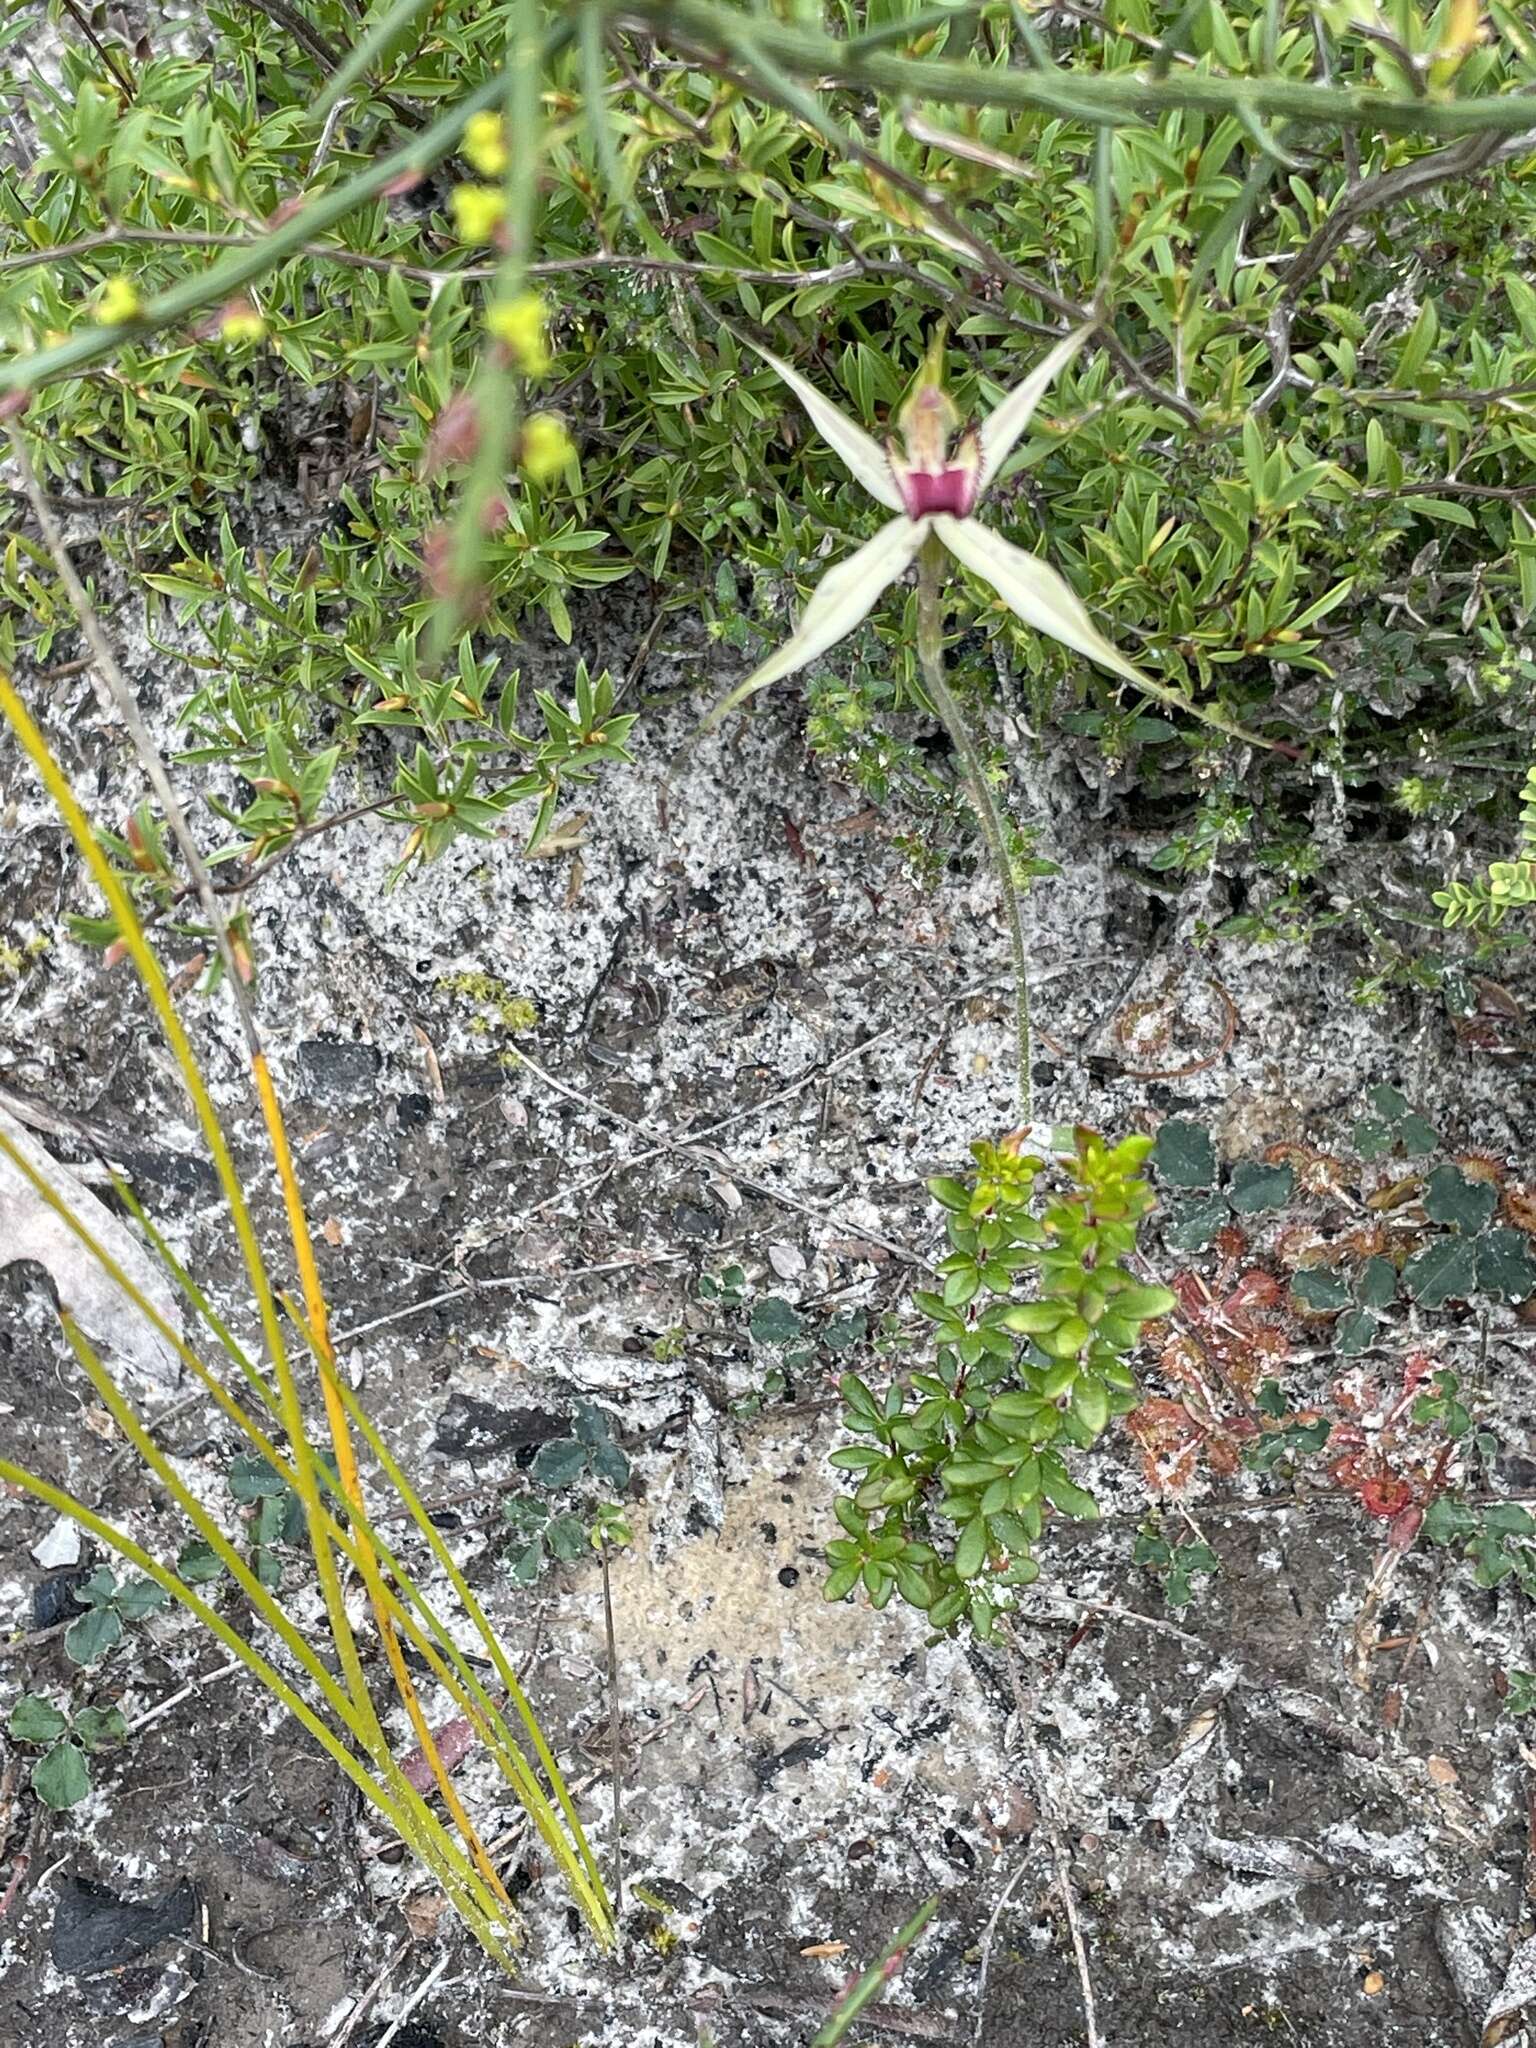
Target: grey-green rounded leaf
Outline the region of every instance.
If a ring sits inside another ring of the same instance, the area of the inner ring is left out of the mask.
[[[68,1809],[84,1800],[91,1790],[89,1771],[83,1752],[72,1740],[60,1742],[38,1761],[32,1772],[32,1788],[43,1804],[56,1811]]]

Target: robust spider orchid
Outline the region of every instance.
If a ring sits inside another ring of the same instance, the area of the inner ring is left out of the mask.
[[[751,344],[803,403],[812,421],[855,478],[896,516],[869,541],[827,573],[811,596],[792,638],[724,699],[717,716],[814,660],[864,620],[883,591],[909,568],[930,536],[991,587],[1024,624],[1091,659],[1157,697],[1171,696],[1167,686],[1153,683],[1100,634],[1078,596],[1053,568],[974,519],[974,512],[1026,428],[1050,383],[1081,349],[1091,330],[1085,326],[1062,340],[980,425],[955,438],[960,416],[942,382],[942,340],[930,346],[920,378],[895,418],[902,436],[883,447],[786,363],[755,343]]]

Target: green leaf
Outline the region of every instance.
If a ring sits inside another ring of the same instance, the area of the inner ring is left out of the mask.
[[[224,1568],[211,1546],[200,1539],[194,1539],[183,1546],[177,1561],[177,1572],[182,1581],[189,1586],[198,1586],[211,1583],[221,1576]]]
[[[1367,1350],[1374,1341],[1380,1325],[1375,1314],[1370,1309],[1358,1308],[1340,1316],[1334,1327],[1333,1339],[1338,1355],[1346,1357],[1355,1357]]]
[[[621,1447],[606,1437],[602,1442],[592,1447],[589,1454],[590,1465],[595,1476],[618,1492],[628,1487],[631,1474],[630,1460]]]
[[[1060,1462],[1052,1453],[1041,1458],[1041,1493],[1060,1511],[1078,1520],[1093,1521],[1099,1518],[1099,1508],[1093,1496],[1070,1480]]]
[[[574,1562],[586,1553],[588,1546],[588,1534],[586,1526],[581,1517],[567,1513],[551,1517],[544,1530],[544,1542],[551,1556],[563,1562]]]
[[[749,1322],[749,1331],[755,1342],[770,1346],[786,1346],[800,1335],[804,1327],[804,1320],[787,1301],[775,1296],[761,1298],[754,1306]]]
[[[1376,1161],[1390,1153],[1395,1142],[1392,1125],[1377,1118],[1365,1118],[1356,1122],[1352,1135],[1354,1147],[1363,1161],[1368,1163]]]
[[[1513,1717],[1523,1716],[1536,1710],[1536,1672],[1512,1669],[1506,1673],[1508,1688],[1504,1701],[1504,1712]]]
[[[1280,1208],[1292,1197],[1295,1184],[1294,1170],[1288,1165],[1268,1165],[1243,1160],[1234,1168],[1227,1191],[1231,1208],[1239,1214],[1253,1214]]]
[[[1117,1291],[1109,1299],[1109,1310],[1116,1316],[1139,1322],[1169,1315],[1177,1307],[1177,1298],[1171,1289],[1161,1286],[1137,1284]]]
[[[127,1723],[120,1709],[114,1706],[109,1708],[85,1707],[75,1718],[73,1732],[86,1751],[93,1754],[103,1749],[120,1745],[128,1739]]]
[[[24,1694],[13,1705],[7,1723],[7,1731],[15,1740],[35,1744],[51,1743],[64,1733],[69,1724],[66,1715],[40,1695]]]
[[[75,1589],[74,1599],[81,1604],[92,1607],[104,1607],[114,1603],[118,1590],[115,1575],[109,1566],[98,1566],[86,1581]]]
[[[227,1481],[231,1492],[237,1501],[248,1503],[264,1498],[276,1497],[287,1490],[285,1483],[273,1466],[260,1453],[242,1453],[235,1457],[228,1468]]]
[[[1482,1292],[1510,1302],[1520,1302],[1536,1292],[1536,1263],[1527,1240],[1521,1232],[1506,1226],[1499,1226],[1482,1234],[1476,1242],[1477,1282]]]
[[[963,1213],[968,1209],[970,1201],[970,1189],[959,1181],[950,1177],[939,1177],[929,1180],[927,1185],[930,1194],[939,1205],[950,1212]]]
[[[114,1604],[120,1616],[127,1621],[140,1619],[164,1606],[170,1597],[166,1590],[156,1582],[143,1577],[124,1582],[120,1588]]]
[[[843,1600],[854,1588],[860,1579],[861,1568],[858,1561],[840,1564],[829,1574],[823,1588],[824,1598],[829,1601]]]
[[[1369,1259],[1362,1268],[1356,1283],[1356,1298],[1363,1307],[1380,1309],[1390,1306],[1396,1298],[1398,1279],[1397,1269],[1390,1259],[1378,1255]]]
[[[865,1311],[861,1307],[832,1317],[821,1329],[821,1343],[834,1354],[855,1348],[866,1338],[868,1325]]]
[[[1309,1269],[1292,1274],[1291,1290],[1298,1300],[1314,1310],[1327,1312],[1344,1308],[1350,1304],[1351,1296],[1347,1285],[1338,1275],[1319,1269]]]
[[[985,1562],[988,1539],[988,1530],[986,1520],[979,1514],[966,1523],[960,1534],[955,1551],[954,1567],[959,1579],[968,1580],[977,1577]]]
[[[1407,1155],[1414,1158],[1433,1151],[1438,1143],[1438,1136],[1433,1126],[1421,1115],[1414,1113],[1406,1117],[1397,1128],[1396,1141],[1402,1144]]]
[[[1086,1376],[1079,1379],[1071,1397],[1072,1412],[1091,1434],[1097,1436],[1107,1425],[1109,1412],[1108,1393],[1100,1381]]]
[[[929,1610],[929,1624],[941,1631],[950,1627],[964,1611],[968,1603],[969,1595],[966,1587],[962,1585],[952,1589],[935,1602]]]
[[[1160,1127],[1150,1159],[1164,1181],[1175,1187],[1198,1189],[1213,1186],[1217,1172],[1217,1161],[1210,1133],[1204,1126],[1184,1119],[1169,1119]]]
[[[63,1811],[83,1801],[91,1790],[89,1770],[82,1750],[74,1741],[64,1740],[46,1753],[34,1767],[31,1781],[34,1792],[45,1805],[56,1811]]]
[[[1497,1203],[1497,1190],[1486,1182],[1470,1180],[1449,1164],[1442,1164],[1433,1170],[1426,1184],[1424,1203],[1426,1212],[1432,1221],[1472,1234],[1480,1231],[1489,1220]]]
[[[1167,1247],[1174,1251],[1197,1252],[1207,1249],[1230,1219],[1224,1195],[1215,1194],[1186,1200],[1169,1205],[1162,1222],[1162,1234]]]
[[[64,1649],[71,1660],[82,1666],[88,1666],[100,1660],[123,1636],[123,1622],[113,1608],[98,1607],[81,1616],[71,1624],[64,1637]]]
[[[1409,1295],[1423,1307],[1434,1308],[1453,1298],[1466,1298],[1475,1291],[1478,1279],[1475,1243],[1462,1237],[1447,1237],[1431,1243],[1413,1256],[1404,1267],[1402,1277],[1404,1286]]]
[[[573,1439],[558,1439],[541,1445],[531,1465],[532,1478],[539,1484],[555,1490],[575,1485],[586,1473],[588,1468],[588,1447]]]

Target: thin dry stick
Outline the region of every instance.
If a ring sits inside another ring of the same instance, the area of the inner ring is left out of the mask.
[[[1004,1644],[1014,1702],[1019,1744],[1025,1754],[1038,1794],[1041,1815],[1052,1845],[1055,1879],[1069,1929],[1083,2001],[1087,2048],[1106,2048],[1098,2026],[1096,2003],[1064,1835],[1055,1811],[1054,1790],[1031,1726],[1030,1714],[1033,1703],[1024,1697],[1012,1634],[1005,1634]]]
[[[667,1151],[714,1165],[700,1150],[699,1142],[660,1137],[641,1123],[586,1092],[582,1092],[557,1079],[520,1050],[519,1060],[541,1083],[582,1108],[607,1118],[649,1141],[653,1150],[622,1162],[626,1169]],[[740,1172],[732,1165],[732,1176],[742,1186],[818,1222],[838,1226],[874,1244],[923,1271],[931,1271],[930,1263],[910,1248],[834,1211],[820,1209],[768,1184]],[[576,1189],[569,1189],[530,1210],[525,1221],[569,1196]]]
[[[379,2038],[375,2048],[391,2048],[410,2016],[444,1974],[451,1958],[446,1951],[412,1993],[400,2011]]]
[[[1022,1860],[995,1905],[983,1934],[977,1994],[977,2007],[973,2040],[976,2048],[981,2048],[985,2026],[987,1985],[996,1930],[1001,1917],[1028,1868],[1027,1860]]]
[[[388,1979],[413,1944],[411,1937],[407,1936],[400,1939],[341,2025],[340,2031],[331,2038],[327,2048],[345,2048],[375,2004]]]

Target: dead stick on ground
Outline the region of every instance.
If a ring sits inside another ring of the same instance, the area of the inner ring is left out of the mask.
[[[1033,1701],[1025,1701],[1013,1637],[1005,1634],[1004,1643],[1014,1703],[1019,1745],[1023,1750],[1035,1783],[1041,1816],[1052,1846],[1055,1878],[1067,1922],[1081,1988],[1087,2048],[1106,2048],[1100,2031],[1086,1945],[1081,1927],[1064,1834],[1056,1814],[1054,1788],[1032,1730],[1031,1715]]]
[[[1027,1860],[1022,1860],[1000,1896],[989,1918],[982,1940],[977,1995],[976,2016],[973,2040],[976,2048],[981,2048],[985,2026],[987,1988],[993,1945],[998,1924],[1028,1867]]]

